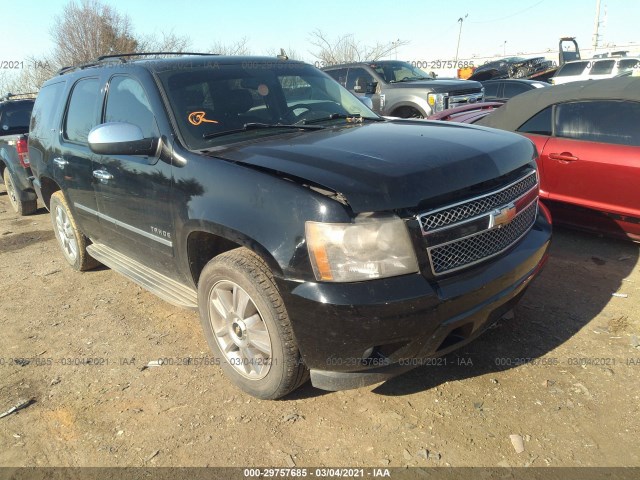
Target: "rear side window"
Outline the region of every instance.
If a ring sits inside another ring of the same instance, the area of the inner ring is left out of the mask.
[[[532,117],[516,130],[519,131],[517,132],[544,135],[552,135],[552,107],[548,107]]]
[[[558,71],[555,76],[559,77],[566,76],[574,76],[582,74],[587,66],[588,62],[584,61],[582,62],[568,63],[562,66]]]
[[[33,106],[33,101],[19,101],[12,103],[7,103],[0,111],[0,134],[6,134],[27,132],[29,128],[30,117]]]
[[[598,61],[594,62],[589,73],[592,75],[603,75],[610,74],[613,70],[616,60],[604,60],[602,61]]]
[[[591,101],[587,102],[576,102],[557,105],[556,122],[556,136],[580,140],[604,143],[633,146],[640,146],[640,133],[637,126],[640,122],[640,103],[627,101]]]
[[[53,129],[59,128],[59,124],[55,125],[56,120],[55,116],[64,87],[64,82],[60,82],[53,84],[47,85],[40,90],[34,105],[31,119],[30,132],[30,136],[40,138],[44,138]]]
[[[93,78],[79,80],[73,88],[65,119],[63,134],[65,139],[73,142],[86,144],[89,132],[96,124],[96,107],[100,92],[100,85],[98,79]]]
[[[110,83],[105,114],[105,122],[124,122],[136,125],[141,129],[145,138],[154,138],[158,136],[158,131],[153,113],[147,96],[141,84],[136,80],[130,77],[124,76],[117,76],[112,79]]]
[[[640,60],[636,59],[623,59],[618,62],[618,67],[621,72],[627,70],[640,68]]]

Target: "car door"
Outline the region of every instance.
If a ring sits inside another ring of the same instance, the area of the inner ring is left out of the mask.
[[[360,97],[367,97],[371,98],[374,112],[381,112],[381,99],[379,93],[377,93],[377,87],[375,93],[367,93],[368,86],[377,81],[372,75],[371,73],[364,68],[360,67],[350,67],[347,74],[346,84],[346,88],[357,96]]]
[[[545,169],[545,165],[542,160],[545,147],[551,137],[553,128],[552,121],[552,117],[553,107],[547,107],[533,116],[517,129],[517,132],[523,134],[535,144],[539,156],[537,162],[539,176],[540,194],[542,198],[549,198],[547,182],[548,183]]]
[[[638,128],[640,121],[640,102],[599,100],[564,103],[554,107],[554,135],[545,145],[541,156],[549,198],[607,212],[628,216],[640,223],[640,188],[635,187],[640,184],[640,134]]]
[[[111,237],[109,244],[120,252],[135,259],[144,259],[146,264],[152,263],[162,274],[172,270],[173,244],[172,176],[170,159],[137,155],[95,155],[95,167],[93,173],[97,180],[97,202],[104,228],[109,230]],[[155,115],[147,92],[139,80],[130,75],[118,74],[111,77],[108,83],[102,123],[124,122],[139,126],[145,138],[160,138]]]
[[[72,87],[64,114],[60,134],[59,149],[52,160],[54,178],[61,187],[68,201],[76,222],[81,231],[94,240],[101,240],[103,233],[102,226],[99,220],[93,172],[93,154],[89,148],[87,138],[90,130],[98,123],[99,115],[99,105],[102,97],[101,83],[98,77],[80,78]]]

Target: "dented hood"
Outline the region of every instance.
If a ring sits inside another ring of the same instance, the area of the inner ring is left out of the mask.
[[[257,141],[237,143],[211,154],[216,157],[269,170],[280,175],[295,177],[342,194],[355,213],[391,210],[415,207],[431,198],[450,194],[506,174],[532,161],[536,154],[534,145],[522,136],[493,129],[441,122],[399,120],[327,128],[319,131],[307,131],[278,135]]]

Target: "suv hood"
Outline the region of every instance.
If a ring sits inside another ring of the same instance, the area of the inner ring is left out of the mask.
[[[283,176],[291,176],[331,190],[342,195],[355,213],[383,211],[415,207],[433,198],[454,193],[459,197],[464,195],[463,189],[497,178],[531,162],[537,154],[532,142],[519,135],[487,128],[441,122],[397,120],[359,125],[331,127],[318,131],[307,131],[281,135],[258,141],[239,143],[209,154],[220,158],[265,169]]]
[[[388,87],[393,88],[403,88],[428,89],[436,93],[463,90],[476,89],[480,91],[482,87],[481,83],[475,81],[465,80],[440,80],[435,79],[431,80],[419,80],[403,82],[397,82],[388,84]]]

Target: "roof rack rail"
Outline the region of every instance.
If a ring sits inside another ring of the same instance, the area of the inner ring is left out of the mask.
[[[203,56],[220,55],[213,53],[191,52],[144,52],[140,53],[129,53],[115,54],[103,55],[98,57],[97,61],[101,61],[106,59],[127,57],[142,56],[167,55],[186,55]]]
[[[37,96],[37,92],[22,93],[14,94],[13,94],[9,92],[4,96],[0,98],[0,101],[6,101],[10,99],[14,99],[17,97],[21,97],[32,98]]]
[[[98,65],[98,62],[89,62],[89,63],[67,66],[63,67],[58,70],[57,75],[62,75],[68,72],[78,69],[88,68],[89,67]]]
[[[171,55],[184,56],[188,55],[199,56],[209,56],[220,55],[215,53],[187,52],[141,52],[135,53],[125,53],[104,55],[100,56],[94,61],[82,64],[67,66],[61,68],[57,73],[57,75],[61,75],[77,69],[82,69],[96,66],[104,62],[121,60],[121,62],[125,62],[127,57],[149,56],[166,55]]]

